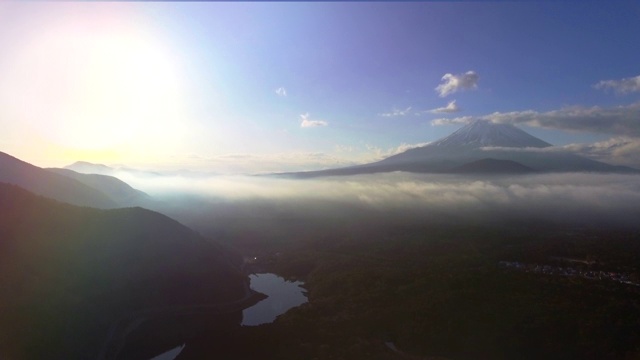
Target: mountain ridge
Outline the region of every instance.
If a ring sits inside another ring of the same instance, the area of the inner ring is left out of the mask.
[[[72,170],[79,173],[89,174],[112,175],[115,171],[115,169],[103,164],[93,163],[85,161],[77,161],[73,163],[64,167],[64,169]]]
[[[116,208],[120,205],[106,194],[75,179],[35,166],[3,152],[0,152],[0,182],[8,183],[17,185],[33,193],[57,200],[80,206],[86,206],[105,209]]]

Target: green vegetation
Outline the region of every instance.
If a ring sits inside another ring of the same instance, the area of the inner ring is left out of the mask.
[[[239,313],[210,318],[194,313],[184,322],[178,314],[150,320],[129,337],[139,343],[125,345],[125,355],[151,354],[158,349],[188,343],[181,358],[278,359],[391,359],[402,358],[453,359],[640,359],[640,287],[619,282],[521,271],[499,265],[501,261],[542,264],[571,262],[571,266],[628,274],[638,280],[640,257],[640,230],[632,229],[512,220],[488,224],[439,216],[435,214],[375,212],[328,203],[311,210],[258,211],[253,217],[234,216],[235,208],[222,213],[214,222],[205,213],[200,220],[209,227],[200,227],[225,245],[216,245],[167,217],[139,208],[104,210],[77,207],[38,197],[14,186],[0,185],[0,355],[15,359],[94,358],[113,320],[132,312],[164,306],[231,301],[243,297],[245,276],[238,271],[242,259],[225,250],[230,246],[247,256],[258,258],[254,267],[305,280],[310,302],[281,315],[274,323],[253,327],[237,327]],[[225,323],[224,329],[210,324]],[[179,329],[179,338],[170,332]]]
[[[264,252],[262,266],[286,276],[305,279],[310,301],[278,318],[275,323],[238,331],[235,335],[236,342],[251,341],[267,358],[290,359],[391,359],[401,357],[386,346],[384,342],[392,342],[403,353],[423,358],[474,359],[635,359],[640,357],[640,287],[613,282],[512,271],[499,266],[501,260],[547,263],[558,257],[591,260],[593,269],[607,269],[637,274],[640,258],[640,233],[636,230],[574,228],[549,224],[503,226],[412,224],[395,225],[377,223],[367,227],[331,226],[324,232],[309,232],[306,237],[280,241],[277,254]],[[201,352],[206,353],[206,345],[201,344]]]

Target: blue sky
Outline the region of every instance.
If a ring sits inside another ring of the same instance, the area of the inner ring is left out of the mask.
[[[545,2],[273,3],[0,3],[0,47],[6,50],[0,56],[0,124],[7,130],[0,137],[1,150],[41,166],[61,166],[76,160],[154,167],[183,167],[228,172],[253,172],[319,168],[371,161],[445,136],[473,118],[512,123],[547,141],[571,151],[610,162],[638,166],[640,162],[640,3],[615,2]]]

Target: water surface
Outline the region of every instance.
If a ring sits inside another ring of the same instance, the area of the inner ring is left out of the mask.
[[[254,290],[262,293],[268,295],[268,298],[243,311],[243,318],[242,325],[253,326],[273,322],[277,316],[282,314],[292,308],[307,302],[307,298],[304,294],[304,289],[300,286],[304,284],[299,281],[287,281],[283,278],[271,273],[250,275],[250,287]]]

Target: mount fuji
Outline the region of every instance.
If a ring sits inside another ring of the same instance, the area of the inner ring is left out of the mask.
[[[537,138],[514,126],[509,124],[496,124],[481,120],[476,120],[459,129],[450,135],[444,138],[427,145],[426,147],[431,147],[466,148],[470,149],[482,147],[507,147],[524,148],[529,147],[542,148],[552,146],[552,145],[542,140]]]
[[[366,174],[400,171],[416,173],[476,173],[493,174],[543,172],[616,172],[630,173],[639,171],[628,167],[611,165],[566,152],[554,151],[552,145],[510,124],[496,124],[482,120],[475,120],[454,132],[450,135],[421,147],[411,149],[376,162],[361,165],[325,170],[281,174],[300,178],[326,176]]]

